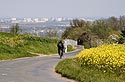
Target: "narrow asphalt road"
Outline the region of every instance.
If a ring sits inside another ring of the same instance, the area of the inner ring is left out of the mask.
[[[77,50],[77,51],[71,53],[67,53],[65,54],[63,59],[59,59],[59,56],[58,55],[46,56],[41,57],[25,58],[13,60],[1,61],[0,62],[0,82],[73,82],[75,81],[71,80],[61,77],[61,75],[60,75],[56,73],[55,73],[54,69],[58,62],[66,58],[72,57],[76,55],[81,50]]]

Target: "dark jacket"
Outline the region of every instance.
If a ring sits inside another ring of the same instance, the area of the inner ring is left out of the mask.
[[[64,49],[64,46],[61,40],[57,45],[58,49]]]

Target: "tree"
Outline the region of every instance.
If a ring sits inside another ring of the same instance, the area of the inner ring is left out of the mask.
[[[19,34],[19,33],[21,30],[18,23],[17,22],[15,26],[14,24],[11,28],[10,26],[10,33],[15,34]]]
[[[103,43],[107,43],[107,40],[110,35],[114,34],[119,36],[120,34],[121,27],[122,29],[125,28],[125,16],[121,16],[119,19],[115,17],[111,17],[107,19],[102,19],[93,21],[93,22],[82,20],[74,19],[74,20],[70,22],[70,27],[67,28],[62,35],[62,38],[66,39],[65,38],[76,40],[80,42],[80,43],[77,44],[81,44],[85,46],[85,44],[87,48],[94,47],[95,47],[102,44]],[[124,36],[124,33],[123,34]]]
[[[119,30],[119,20],[115,17],[113,16],[107,19],[108,25],[108,27],[112,28],[114,30]]]
[[[81,28],[86,27],[86,26],[88,22],[87,22],[84,20],[73,19],[70,23],[71,28]]]
[[[87,31],[90,26],[90,22],[83,20],[81,20],[75,19],[70,22],[70,27],[67,27],[67,28],[62,35],[62,38],[67,39],[65,38],[70,39],[77,40],[78,38],[82,33]]]
[[[119,26],[120,30],[124,30],[125,26],[125,16],[120,16],[119,21]]]
[[[108,23],[107,23],[103,20],[98,20],[94,22],[91,29],[91,32],[95,34],[101,39],[105,39],[109,36],[112,31],[112,28],[108,27]]]

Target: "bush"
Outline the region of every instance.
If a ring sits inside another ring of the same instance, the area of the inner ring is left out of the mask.
[[[104,70],[108,69],[119,75],[120,74],[124,72],[125,70],[125,61],[124,63],[125,59],[125,45],[122,45],[118,44],[114,45],[110,44],[111,45],[103,45],[96,48],[86,49],[80,52],[77,56],[78,59],[82,62],[84,62],[81,64],[88,65],[96,66],[100,69],[106,69]]]
[[[67,46],[67,51],[69,52],[74,50],[72,46],[70,45]]]

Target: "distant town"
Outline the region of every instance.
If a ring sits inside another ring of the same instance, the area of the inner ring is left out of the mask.
[[[0,23],[40,23],[54,21],[60,21],[58,22],[63,21],[68,21],[73,19],[71,18],[21,18],[23,19],[19,18],[1,18],[0,21]]]
[[[61,37],[61,35],[65,30],[66,28],[70,26],[70,21],[71,21],[76,18],[65,18],[61,17],[55,18],[18,18],[12,17],[14,18],[0,18],[0,31],[3,32],[9,32],[10,29],[8,29],[14,25],[14,24],[18,23],[20,27],[22,30],[21,34],[22,33],[29,33],[34,35],[46,37],[46,33],[50,31],[50,30],[56,32],[54,31],[58,32],[58,37]],[[81,18],[78,19],[85,20],[87,19]],[[89,20],[87,21],[91,21],[93,20]]]
[[[66,18],[62,17],[54,18],[18,18],[12,17],[14,18],[0,18],[0,23],[37,23],[50,22],[54,21],[59,22],[66,21],[70,21],[74,19],[77,19],[75,18]],[[77,18],[80,19],[85,20],[87,19],[83,18]],[[91,21],[93,20],[88,19],[87,20]]]

